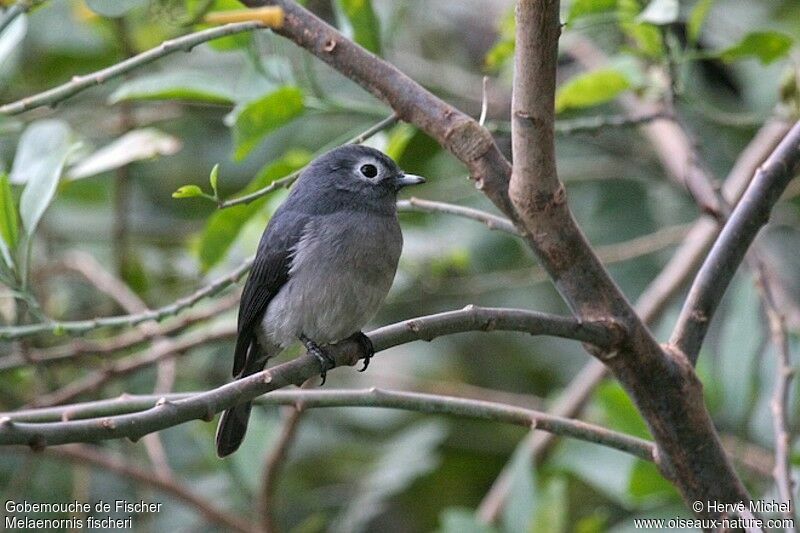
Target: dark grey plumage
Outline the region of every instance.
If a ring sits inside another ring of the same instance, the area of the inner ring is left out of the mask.
[[[239,310],[237,339],[234,357],[233,376],[238,379],[263,370],[269,358],[302,336],[316,345],[332,344],[356,334],[374,315],[388,292],[395,274],[402,246],[402,237],[396,214],[396,194],[401,187],[425,181],[416,176],[405,175],[389,157],[379,151],[359,145],[348,145],[333,150],[315,159],[301,174],[286,200],[273,215],[260,241],[253,266],[244,288]],[[250,411],[250,402],[228,409],[221,417],[217,433],[217,454],[222,457],[236,451],[244,436]]]

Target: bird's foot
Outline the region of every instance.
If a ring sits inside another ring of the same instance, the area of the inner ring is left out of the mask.
[[[318,360],[321,369],[320,376],[322,380],[320,386],[324,385],[326,379],[327,371],[335,367],[335,362],[329,354],[313,341],[304,335],[300,335],[300,339],[306,348],[308,352]]]
[[[370,362],[375,353],[373,344],[370,338],[362,332],[360,331],[352,335],[347,339],[358,343],[364,355],[364,363],[362,368],[358,369],[359,372],[363,372],[367,370]]]

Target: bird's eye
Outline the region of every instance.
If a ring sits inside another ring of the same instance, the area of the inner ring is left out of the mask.
[[[376,166],[371,164],[366,164],[360,167],[360,171],[365,177],[370,178],[374,178],[378,173]]]

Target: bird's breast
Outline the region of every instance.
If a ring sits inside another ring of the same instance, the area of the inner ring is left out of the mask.
[[[308,223],[293,253],[288,282],[268,307],[264,322],[265,329],[273,329],[272,336],[282,344],[287,344],[303,334],[320,343],[336,342],[358,331],[374,316],[391,287],[402,247],[402,237],[396,217],[391,217],[349,212],[316,217]]]

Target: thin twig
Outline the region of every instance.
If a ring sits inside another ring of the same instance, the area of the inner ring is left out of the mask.
[[[636,302],[636,311],[645,323],[650,324],[660,316],[668,303],[700,265],[706,252],[711,246],[720,229],[718,223],[706,217],[697,220],[689,231],[683,243],[662,270],[641,294]],[[788,131],[790,126],[782,120],[773,120],[764,124],[740,155],[730,172],[722,188],[723,197],[730,203],[735,203],[744,192],[757,167],[763,162]],[[572,418],[577,416],[597,386],[608,374],[605,365],[597,360],[586,364],[581,370],[559,394],[549,411],[554,414]],[[502,510],[510,490],[510,479],[511,469],[506,465],[494,482],[478,507],[478,517],[485,523],[494,523]],[[556,435],[540,433],[529,435],[519,446],[529,447],[534,458],[541,459],[543,455],[556,440]]]
[[[793,127],[757,172],[750,185],[728,220],[694,280],[670,341],[678,350],[686,355],[690,361],[695,362],[714,313],[734,274],[760,229],[768,220],[772,207],[800,168],[800,121]]]
[[[276,190],[289,187],[297,179],[304,169],[304,167],[282,178],[276,180],[264,187],[246,195],[239,197],[223,201],[218,204],[219,210],[237,205],[249,203],[270,193]],[[343,144],[361,144],[378,133],[395,125],[399,119],[397,114],[393,113],[375,124],[360,134],[352,138]]]
[[[714,216],[722,215],[713,179],[705,168],[698,164],[694,146],[691,140],[675,120],[653,120],[641,124],[642,132],[649,141],[669,178],[689,191],[703,211]],[[592,41],[579,35],[571,35],[569,53],[590,71],[608,65],[609,59]],[[626,93],[618,97],[618,101],[629,117],[652,116],[667,112],[662,104],[647,101],[633,94]]]
[[[147,470],[133,465],[121,457],[87,445],[66,445],[45,450],[46,455],[80,464],[88,464],[100,469],[114,473],[122,477],[130,479],[141,485],[153,488],[182,502],[188,506],[196,509],[198,513],[210,522],[217,524],[224,529],[247,533],[259,533],[259,529],[249,524],[238,517],[216,508],[214,504],[197,494],[188,487],[170,478],[166,478],[156,471]],[[31,454],[30,450],[12,447],[9,451],[20,453],[27,457]]]
[[[55,321],[17,326],[9,326],[0,328],[0,340],[8,340],[26,337],[45,332],[49,332],[55,335],[80,335],[104,327],[134,326],[150,320],[159,321],[167,317],[175,315],[188,308],[204,298],[214,296],[229,286],[237,282],[251,268],[253,259],[249,258],[230,273],[218,279],[187,296],[181,298],[170,304],[157,309],[136,314],[97,318],[89,320],[71,321]]]
[[[770,404],[773,417],[773,425],[775,441],[774,457],[775,461],[773,473],[780,501],[788,504],[788,510],[783,514],[786,519],[794,520],[793,503],[793,485],[791,463],[792,443],[789,416],[789,409],[791,393],[791,384],[795,371],[791,364],[791,358],[785,320],[774,299],[774,290],[769,274],[763,262],[751,255],[752,269],[768,320],[771,337],[777,356],[773,394]],[[787,528],[787,533],[793,529]]]
[[[0,34],[19,16],[25,13],[47,0],[19,0],[2,12],[2,16],[0,16]]]
[[[159,337],[164,337],[178,333],[197,323],[216,318],[239,304],[239,293],[233,293],[225,297],[215,300],[206,306],[188,311],[179,317],[158,325],[153,329],[143,325],[107,339],[94,340],[74,339],[69,343],[42,350],[31,350],[26,359],[17,353],[0,359],[0,372],[21,368],[30,364],[45,365],[74,362],[78,363],[84,358],[90,356],[95,357],[113,354],[136,346]]]
[[[63,404],[73,400],[85,394],[98,390],[112,380],[125,376],[184,354],[195,348],[212,343],[235,338],[237,330],[233,324],[221,327],[213,328],[205,328],[201,331],[191,333],[175,340],[163,339],[154,343],[152,347],[136,356],[127,357],[104,367],[68,384],[61,388],[50,393],[37,395],[33,403],[36,406],[47,406]]]
[[[58,432],[74,434],[79,430],[100,439],[128,436],[127,431],[135,430],[132,436],[137,437],[140,431],[156,431],[155,422],[163,423],[164,418],[174,421],[183,421],[187,410],[194,414],[185,420],[211,415],[239,401],[251,400],[260,395],[259,404],[294,405],[301,401],[304,408],[339,407],[349,406],[389,408],[490,420],[535,428],[611,447],[648,461],[654,461],[652,443],[587,423],[555,416],[528,409],[485,401],[418,393],[383,390],[374,388],[363,390],[275,390],[278,382],[285,386],[285,379],[297,380],[304,367],[312,374],[319,369],[312,356],[307,354],[290,362],[208,392],[175,394],[160,396],[127,396],[120,399],[90,404],[94,410],[101,408],[107,413],[104,417],[69,421],[29,423],[9,418],[0,429],[0,441],[4,444],[19,444],[19,438],[9,434],[30,433],[56,437]],[[3,413],[0,417],[14,416],[14,413]],[[264,382],[267,376],[273,378],[271,383]],[[37,416],[35,410],[28,415]]]
[[[62,261],[64,265],[79,272],[99,290],[109,295],[128,313],[142,312],[148,310],[145,302],[122,281],[110,273],[96,260],[90,254],[83,252],[72,252],[65,255]],[[163,477],[168,478],[173,476],[163,445],[158,434],[152,434],[144,437],[143,441],[149,458],[153,466]],[[155,393],[171,392],[171,384],[174,380],[174,359],[165,359],[158,363]],[[141,326],[145,333],[154,333],[159,327],[149,322]],[[156,336],[160,344],[171,342],[162,337]],[[165,387],[165,382],[171,383]]]
[[[289,449],[295,438],[299,425],[304,413],[302,401],[298,401],[295,405],[285,407],[280,433],[275,444],[268,450],[262,477],[261,489],[256,507],[261,512],[262,524],[265,533],[275,533],[279,531],[274,511],[275,506],[274,496],[280,474],[285,464]],[[308,380],[300,387],[306,389],[312,386],[312,380]]]
[[[442,213],[454,215],[465,218],[475,220],[484,224],[491,230],[499,230],[517,236],[521,236],[520,232],[511,221],[505,218],[476,209],[443,202],[431,201],[413,197],[408,200],[402,200],[397,202],[397,207],[399,211],[403,211],[433,213]]]
[[[179,51],[189,52],[197,45],[219,38],[249,31],[266,28],[262,21],[247,21],[249,22],[234,23],[204,30],[165,41],[158,46],[106,68],[86,75],[75,76],[68,82],[38,94],[27,97],[17,101],[0,106],[0,114],[13,115],[38,107],[47,105],[52,106],[90,87],[102,84],[109,80],[117,77],[172,53]]]
[[[647,114],[629,115],[601,115],[571,119],[563,119],[554,121],[554,130],[556,134],[562,135],[595,134],[608,129],[616,129],[641,126],[659,120],[674,120],[673,114],[662,111],[656,111]],[[510,123],[492,122],[486,126],[494,130],[510,132]]]

